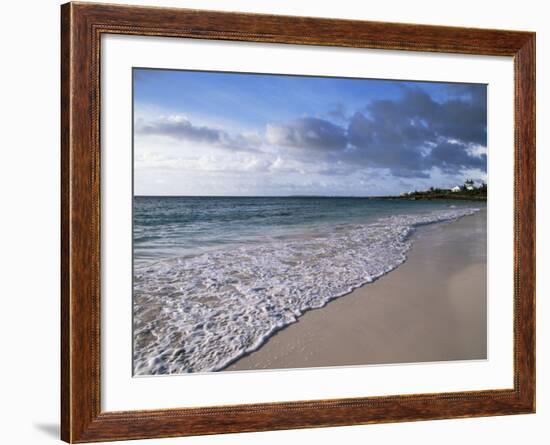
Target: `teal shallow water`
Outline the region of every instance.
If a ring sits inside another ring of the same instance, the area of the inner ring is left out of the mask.
[[[431,211],[452,208],[466,208],[485,207],[483,203],[456,201],[416,201],[355,198],[268,197],[134,197],[134,260],[136,264],[192,255],[229,246],[235,246],[312,235],[343,224],[366,224],[382,217],[406,214],[419,214]]]

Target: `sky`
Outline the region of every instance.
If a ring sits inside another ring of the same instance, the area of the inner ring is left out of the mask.
[[[190,71],[141,69],[135,68],[133,72],[134,104],[134,194],[140,195],[221,196],[286,196],[290,195],[367,196],[393,195],[433,187],[451,188],[470,178],[478,182],[487,181],[487,120],[486,85],[449,83]]]

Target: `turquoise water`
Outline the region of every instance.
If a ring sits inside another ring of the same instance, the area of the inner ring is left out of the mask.
[[[137,264],[145,262],[190,255],[230,245],[265,242],[320,232],[342,224],[366,224],[382,217],[405,214],[420,214],[435,210],[479,207],[485,204],[460,201],[419,201],[352,198],[271,197],[134,197],[134,259]]]

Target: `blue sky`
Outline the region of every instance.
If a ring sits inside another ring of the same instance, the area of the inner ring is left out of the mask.
[[[291,195],[298,194],[364,196],[394,194],[432,186],[447,187],[462,183],[465,179],[486,180],[486,85],[358,79],[166,70],[134,69],[134,109],[135,193],[139,195]]]

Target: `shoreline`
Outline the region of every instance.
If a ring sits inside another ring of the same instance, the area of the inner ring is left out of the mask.
[[[296,368],[457,360],[486,359],[486,208],[455,221],[417,227],[411,238],[412,246],[406,261],[394,270],[376,280],[331,301],[321,308],[309,310],[295,322],[276,332],[259,348],[239,358],[220,371]]]
[[[393,201],[393,200],[426,201],[455,201],[480,202],[487,202],[487,196],[478,197],[455,195],[457,196],[451,195],[424,196],[414,195],[412,196],[398,196],[396,197],[392,196],[375,198],[377,199]]]
[[[383,200],[408,199],[408,196],[396,195],[379,196],[377,195],[332,195],[272,195],[268,196],[258,195],[133,195],[133,198],[143,199],[144,198],[189,198],[206,199],[210,198],[221,199],[360,199]],[[487,201],[486,196],[481,199],[471,195],[449,194],[440,194],[438,195],[424,195],[428,199],[438,200],[455,199],[474,201]]]

